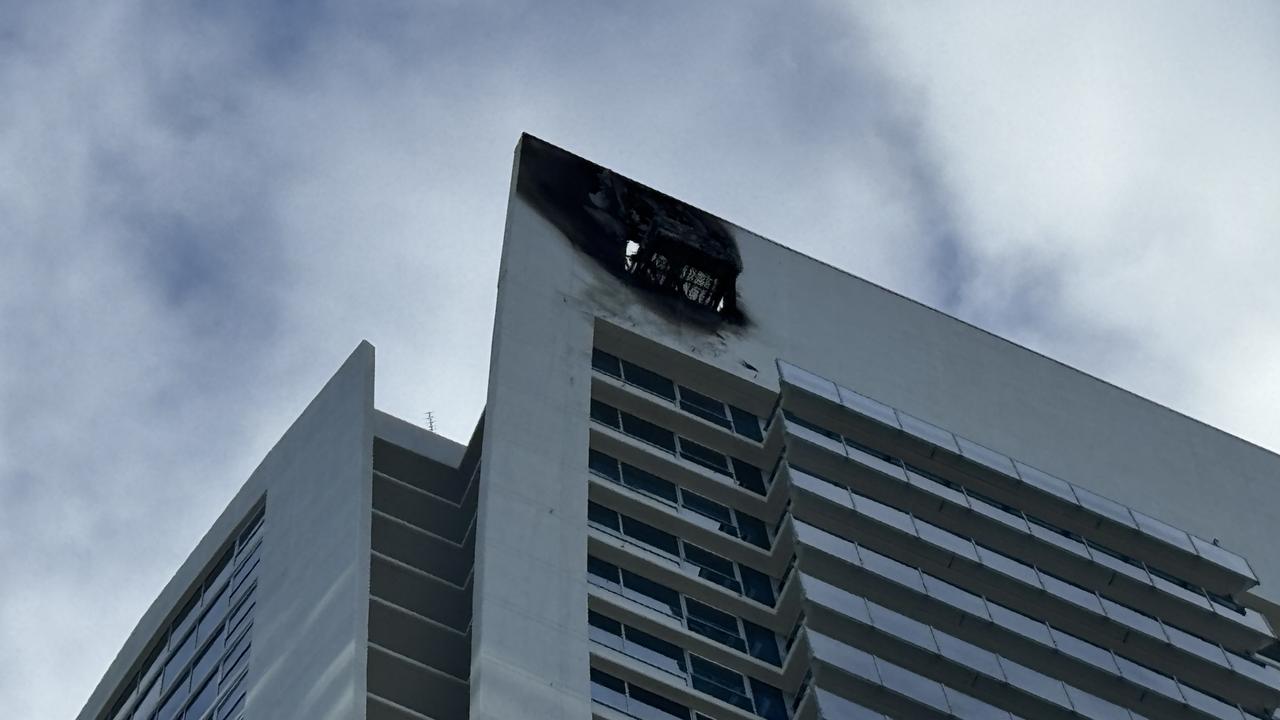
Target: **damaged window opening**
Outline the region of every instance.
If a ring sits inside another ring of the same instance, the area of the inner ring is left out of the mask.
[[[699,228],[698,224],[665,213],[652,215],[647,221],[628,224],[633,237],[627,241],[624,265],[627,272],[643,283],[679,296],[721,314],[733,309],[736,292],[736,279],[741,271],[741,261],[733,247]]]

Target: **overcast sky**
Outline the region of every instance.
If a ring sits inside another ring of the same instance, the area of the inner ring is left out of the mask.
[[[0,712],[7,718],[72,718],[138,618],[270,446],[362,338],[378,346],[378,406],[415,422],[433,411],[444,434],[465,441],[483,404],[497,267],[513,147],[526,130],[751,229],[1270,448],[1280,447],[1280,12],[1274,2],[985,4],[873,2],[408,2],[0,0]]]

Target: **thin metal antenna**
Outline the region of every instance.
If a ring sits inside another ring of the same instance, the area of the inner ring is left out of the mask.
[[[434,414],[431,410],[425,413],[425,420],[428,430],[435,433],[436,427]]]

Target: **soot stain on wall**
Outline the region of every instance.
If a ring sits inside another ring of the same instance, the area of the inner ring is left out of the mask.
[[[526,134],[522,137],[516,193],[558,229],[579,250],[596,261],[603,269],[636,291],[641,301],[674,320],[696,324],[711,330],[748,327],[749,321],[739,304],[736,283],[743,266],[737,244],[723,220]]]

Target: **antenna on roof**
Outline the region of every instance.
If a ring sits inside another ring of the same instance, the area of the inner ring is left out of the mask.
[[[427,411],[424,417],[427,428],[430,432],[435,432],[436,428],[434,414],[432,411]]]

